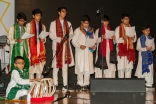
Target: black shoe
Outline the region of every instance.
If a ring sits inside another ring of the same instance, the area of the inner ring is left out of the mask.
[[[75,88],[79,90],[82,89],[82,86],[81,86],[77,84],[77,88]]]
[[[58,87],[58,85],[54,85],[54,86],[56,90],[60,90]]]
[[[62,91],[67,91],[67,85],[65,86],[63,86]]]
[[[146,88],[152,88],[152,86],[146,86]]]
[[[89,85],[87,85],[83,87],[83,91],[85,91],[89,90]]]

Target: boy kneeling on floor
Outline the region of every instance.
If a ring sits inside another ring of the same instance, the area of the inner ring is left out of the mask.
[[[28,90],[31,84],[31,81],[33,80],[29,80],[28,70],[27,72],[24,68],[25,62],[24,63],[24,58],[20,56],[16,56],[18,57],[15,57],[14,62],[14,66],[15,66],[11,73],[11,78],[7,88],[6,93],[7,100],[21,100],[21,97],[25,96],[25,100],[28,93]]]

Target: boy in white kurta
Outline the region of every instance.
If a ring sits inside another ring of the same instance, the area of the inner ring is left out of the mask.
[[[55,86],[58,86],[58,72],[60,68],[62,68],[63,84],[64,85],[62,89],[63,90],[67,90],[67,68],[69,64],[69,68],[70,67],[74,65],[74,60],[71,48],[70,41],[71,37],[73,33],[73,30],[71,26],[71,23],[65,19],[67,10],[66,7],[61,7],[59,8],[58,9],[58,16],[59,16],[55,21],[51,22],[50,27],[50,34],[49,36],[51,40],[52,38],[52,43],[53,57],[56,53],[56,56],[53,61],[52,63],[53,73],[53,78]],[[67,41],[63,42],[63,45],[60,44],[63,38],[66,34],[69,35],[69,43],[68,45]],[[68,28],[71,27],[70,29]],[[66,46],[69,45],[68,47]]]
[[[150,28],[147,24],[147,26],[144,26],[142,30],[143,34],[138,38],[137,45],[137,50],[139,51],[138,56],[138,63],[135,75],[136,76],[139,78],[145,78],[146,83],[146,87],[152,87],[153,83],[153,78],[154,74],[153,69],[153,55],[152,51],[156,50],[155,49],[155,47],[154,40],[152,43],[148,44],[147,42],[148,40],[152,40],[152,37],[148,34],[150,34]]]
[[[74,38],[73,36],[72,42],[75,48],[75,72],[77,75],[77,82],[78,86],[80,86],[82,90],[88,90],[88,89],[90,82],[90,74],[93,74],[94,73],[93,58],[93,52],[96,47],[97,46],[87,47],[86,44],[86,39],[88,38],[95,39],[94,33],[93,32],[93,28],[89,27],[89,24],[90,20],[89,16],[85,15],[84,15],[81,20],[81,26],[76,29],[75,28],[74,34]]]
[[[95,35],[98,40],[97,47],[96,55],[95,72],[95,78],[115,78],[116,65],[114,64],[117,62],[116,57],[116,51],[115,47],[113,43],[115,43],[112,41],[115,41],[115,35],[108,39],[107,39],[105,34],[107,30],[111,30],[109,26],[109,17],[106,15],[104,15],[104,16],[101,22],[102,22],[101,27],[101,28],[96,30]],[[104,70],[104,75],[102,75],[102,71]],[[102,38],[102,43],[101,40],[101,36]],[[102,66],[103,64],[103,68]]]
[[[34,9],[32,12],[32,16],[33,18],[31,22],[27,24],[26,25],[26,32],[32,34],[34,34],[34,36],[28,39],[29,47],[30,51],[29,52],[30,65],[29,72],[30,79],[34,79],[34,73],[36,73],[36,79],[41,78],[41,74],[43,70],[43,68],[45,64],[46,58],[45,54],[46,54],[45,46],[44,44],[46,40],[46,37],[45,39],[41,39],[40,40],[39,35],[42,31],[46,31],[46,30],[45,26],[41,23],[42,11],[39,9]]]
[[[10,28],[7,36],[8,40],[7,41],[10,46],[10,69],[12,70],[10,70],[11,72],[14,68],[14,59],[16,56],[20,56],[24,57],[25,62],[26,64],[24,68],[28,71],[29,67],[29,61],[28,56],[29,52],[28,47],[28,43],[27,39],[21,39],[26,30],[25,29],[24,25],[26,21],[26,15],[23,13],[18,13],[17,16],[17,22]]]
[[[117,59],[118,63],[117,65],[118,73],[118,77],[121,78],[131,78],[131,74],[133,67],[133,63],[134,63],[136,59],[135,57],[135,53],[134,44],[133,44],[136,40],[136,33],[131,37],[128,36],[131,34],[126,34],[125,28],[127,27],[131,27],[130,23],[129,22],[129,15],[127,14],[122,14],[121,23],[116,29],[115,32],[116,41],[117,45],[116,47],[117,51]]]
[[[6,96],[7,100],[19,100],[20,97],[28,94],[28,90],[31,83],[30,82],[29,78],[28,71],[24,69],[25,61],[24,63],[24,58],[20,56],[16,56],[18,57],[15,57],[14,62],[15,67],[11,73],[11,77],[10,81],[6,90]]]

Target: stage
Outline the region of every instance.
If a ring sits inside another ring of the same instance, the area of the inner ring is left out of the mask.
[[[83,98],[86,99],[90,99],[90,91],[82,91],[74,89],[72,89],[71,91],[70,89],[71,96],[73,97],[77,97],[80,99],[70,98],[66,98],[57,102],[53,103],[56,104],[91,104],[90,101],[91,100],[83,100]],[[151,89],[148,89],[146,92],[146,96],[145,98],[146,100],[144,104],[156,104],[156,92]],[[4,101],[6,102],[2,101],[4,102],[0,102],[0,104],[30,104],[25,101]],[[59,90],[56,91],[54,95],[55,100],[56,99],[62,97],[63,97],[66,92],[60,90],[60,87]],[[53,101],[47,101],[45,102],[31,102],[31,104],[52,104],[51,102]],[[112,103],[106,102],[103,100],[104,101],[100,103],[103,104],[107,104],[109,103],[110,104]],[[117,103],[116,104],[125,104],[127,103]],[[110,99],[110,101],[111,102],[111,100],[114,98]],[[111,104],[115,104],[115,103],[113,103]],[[134,103],[137,104],[139,103]]]

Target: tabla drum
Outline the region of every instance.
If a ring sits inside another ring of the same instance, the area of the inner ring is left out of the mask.
[[[44,78],[40,80],[42,81],[41,82],[43,86],[42,89],[43,87],[42,91],[43,89],[43,97],[50,97],[55,93],[56,89],[56,88],[53,82],[52,78]]]
[[[46,97],[50,97],[55,93],[56,89],[56,88],[53,82],[52,78],[45,78],[41,79],[39,82],[35,81],[33,82],[29,90],[29,91],[31,98],[39,98]]]
[[[43,96],[43,83],[41,82],[34,81],[31,86],[29,90],[29,91],[31,98],[42,98]]]

